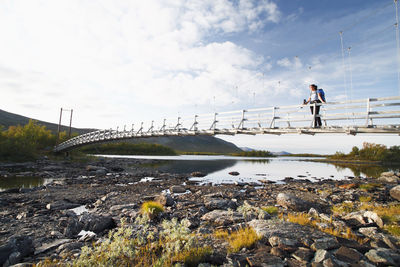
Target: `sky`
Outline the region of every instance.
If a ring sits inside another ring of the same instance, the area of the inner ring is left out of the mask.
[[[323,88],[329,101],[335,101],[399,95],[398,77],[399,63],[396,45],[395,6],[392,0],[306,0],[150,0],[146,1],[104,0],[2,0],[0,4],[0,109],[57,124],[60,108],[73,109],[73,127],[114,128],[144,121],[214,112],[300,104],[309,94],[308,85],[313,82]],[[274,136],[250,136],[221,137],[238,145],[271,151],[312,152],[320,150],[327,154],[339,150],[348,152],[353,145],[361,145],[364,141],[389,145],[399,145],[399,136],[343,135],[306,136],[302,135]],[[68,125],[68,114],[64,113],[63,123]],[[341,47],[340,30],[342,34],[344,51]]]

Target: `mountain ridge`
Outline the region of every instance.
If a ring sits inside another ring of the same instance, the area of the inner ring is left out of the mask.
[[[242,152],[242,150],[234,144],[212,136],[172,136],[168,137],[153,137],[124,140],[133,143],[150,143],[163,145],[182,152],[202,152],[225,153],[229,153]],[[6,129],[10,126],[23,125],[27,124],[31,118],[5,111],[0,109],[0,125],[3,125]],[[58,125],[44,121],[33,119],[39,124],[45,126],[55,134],[57,131]],[[91,131],[95,131],[97,129],[79,128],[72,127],[72,132],[74,133],[83,134]],[[68,131],[68,126],[62,125],[61,131],[66,130]]]

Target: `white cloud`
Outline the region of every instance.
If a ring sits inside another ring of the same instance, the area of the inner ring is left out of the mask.
[[[226,41],[209,41],[215,36],[222,36],[245,31],[257,31],[269,23],[278,23],[281,12],[271,0],[257,1],[243,0],[236,2],[226,0],[188,1],[181,0],[123,1],[107,0],[92,2],[58,0],[60,1],[5,1],[0,4],[0,33],[5,42],[0,42],[0,65],[17,75],[11,75],[0,70],[0,79],[2,98],[1,104],[4,109],[17,111],[16,105],[21,104],[21,113],[28,114],[31,110],[22,106],[35,101],[40,108],[31,115],[54,121],[49,114],[63,106],[74,107],[82,112],[77,122],[84,126],[96,127],[96,122],[108,126],[111,120],[95,120],[92,110],[100,110],[105,114],[118,114],[126,121],[126,113],[134,114],[135,107],[151,106],[174,107],[192,104],[207,105],[213,96],[217,97],[219,106],[229,103],[238,98],[232,94],[232,88],[237,81],[247,80],[256,75],[258,66],[266,63],[262,57],[232,42]],[[17,94],[17,90],[24,91],[24,95]]]

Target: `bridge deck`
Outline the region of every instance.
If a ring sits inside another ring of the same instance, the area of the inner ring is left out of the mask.
[[[321,106],[320,115],[312,114],[307,106],[301,105],[274,107],[196,115],[185,118],[179,117],[173,121],[164,119],[162,123],[157,125],[153,121],[147,126],[142,122],[138,130],[133,127],[129,130],[118,131],[118,129],[100,130],[77,136],[55,147],[54,151],[59,152],[88,144],[135,138],[170,136],[220,135],[228,135],[245,134],[249,135],[266,134],[280,135],[285,134],[349,134],[354,135],[362,133],[371,134],[400,134],[400,97],[373,98],[340,102],[333,102],[325,104],[312,104],[313,108]],[[317,116],[322,120],[323,126],[319,128],[315,127],[315,123]]]

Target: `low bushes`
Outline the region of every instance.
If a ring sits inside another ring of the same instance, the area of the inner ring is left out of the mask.
[[[353,147],[351,152],[347,154],[341,152],[337,152],[333,155],[329,157],[330,159],[347,160],[353,160],[376,161],[383,162],[387,163],[400,162],[400,146],[393,146],[389,148],[383,145],[364,142],[361,149],[355,146]]]
[[[54,134],[44,126],[39,125],[36,121],[30,119],[29,123],[23,126],[20,125],[16,126],[10,126],[6,131],[0,127],[0,160],[15,161],[20,161],[33,160],[39,156],[47,153],[51,151],[56,142],[57,136]],[[67,137],[66,131],[60,133],[60,141],[65,141]]]

